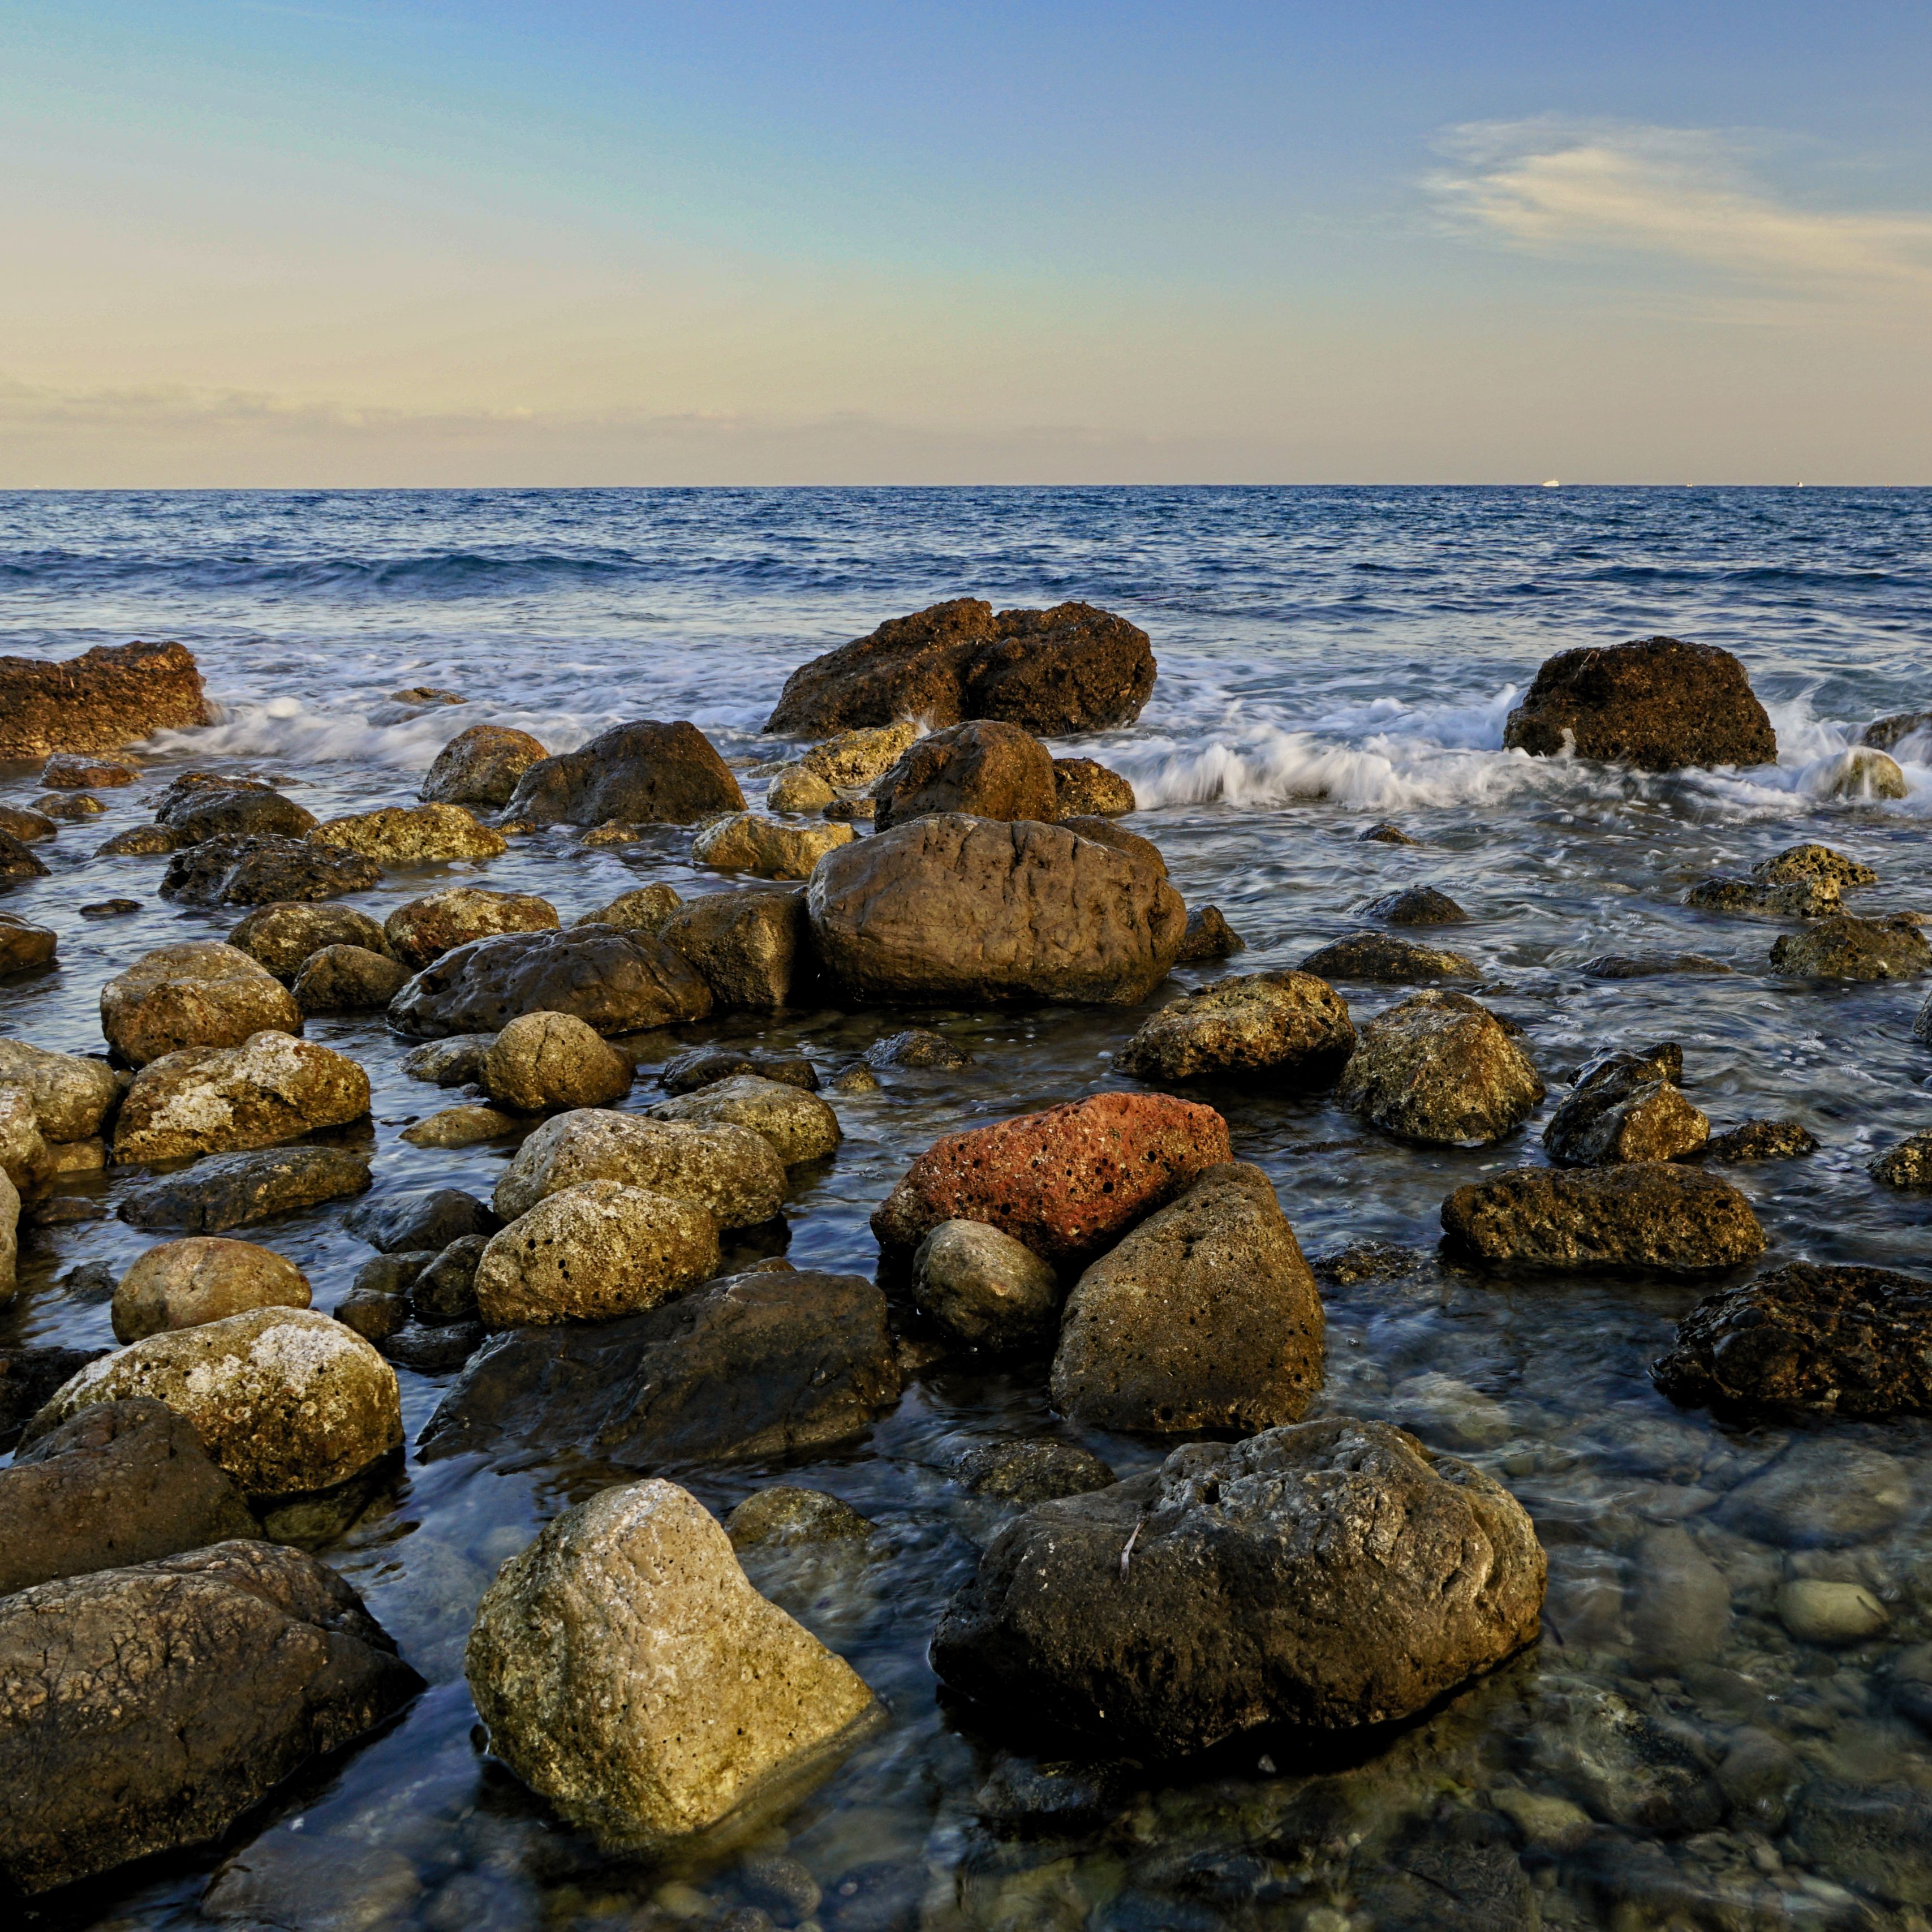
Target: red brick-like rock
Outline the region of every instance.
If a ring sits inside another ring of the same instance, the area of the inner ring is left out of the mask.
[[[178,643],[136,643],[123,646],[95,647],[74,658],[58,662],[0,656],[0,759],[44,758],[58,752],[91,752],[116,749],[164,727],[189,728],[211,722],[201,678],[192,655]]]
[[[942,1138],[917,1160],[872,1218],[872,1232],[888,1254],[909,1253],[940,1222],[958,1218],[998,1228],[1055,1266],[1078,1268],[1106,1250],[1139,1221],[1177,1196],[1198,1172],[1232,1158],[1227,1124],[1212,1108],[1162,1095],[1108,1093],[994,1125]]]

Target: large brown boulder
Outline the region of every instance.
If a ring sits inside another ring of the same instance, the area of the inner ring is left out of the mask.
[[[707,739],[689,722],[644,721],[614,727],[577,751],[545,758],[524,771],[508,805],[509,818],[592,826],[614,819],[625,824],[694,822],[718,813],[743,811],[746,802],[736,778]]]
[[[154,950],[104,985],[100,996],[103,1036],[130,1064],[140,1067],[158,1058],[188,1048],[236,1046],[266,1028],[296,1034],[302,1025],[299,1007],[288,989],[258,962],[234,946],[212,940],[191,940]]]
[[[991,720],[975,720],[938,730],[914,742],[872,788],[878,832],[933,813],[958,812],[992,819],[1052,821],[1062,817],[1053,759],[1040,741],[1018,726]]]
[[[804,892],[795,887],[776,890],[758,889],[702,895],[675,908],[656,929],[662,941],[685,956],[704,977],[718,1004],[728,1007],[779,1008],[791,1004],[794,986],[810,974],[811,944]]]
[[[816,658],[791,674],[765,730],[814,737],[912,716],[942,727],[976,717],[1004,720],[1048,737],[1126,724],[1137,718],[1154,687],[1156,668],[1147,634],[1126,620],[1084,603],[1067,602],[1044,610],[1016,609],[997,613],[980,599],[960,598],[883,624],[874,632]]]
[[[446,744],[428,770],[418,794],[425,802],[501,806],[508,803],[524,773],[549,755],[545,747],[530,734],[506,727],[477,724],[459,733]]]
[[[406,902],[388,915],[382,929],[388,950],[413,969],[420,970],[455,947],[481,938],[511,933],[555,930],[560,923],[554,906],[538,896],[455,886]]]
[[[1322,1086],[1336,1079],[1356,1046],[1357,1036],[1346,1004],[1327,982],[1307,973],[1277,971],[1232,977],[1214,982],[1183,997],[1143,1024],[1121,1052],[1116,1063],[1120,1070],[1150,1082],[1174,1082],[1215,1076],[1268,1077],[1284,1086]]]
[[[8,914],[0,913],[0,977],[43,968],[52,962],[58,950],[58,936],[55,931]]]
[[[29,1093],[38,1127],[49,1142],[68,1143],[86,1140],[101,1132],[107,1117],[120,1100],[120,1083],[104,1060],[39,1048],[18,1040],[0,1040],[0,1087],[18,1086]]]
[[[974,1004],[1013,999],[1136,1004],[1168,975],[1184,935],[1186,911],[1178,892],[1140,859],[1062,826],[944,814],[922,819],[835,850],[820,862],[807,890],[807,908],[820,962],[841,992],[858,1001],[940,1001]]]
[[[124,1274],[113,1296],[111,1318],[117,1340],[128,1344],[154,1334],[192,1327],[266,1306],[308,1308],[312,1298],[310,1284],[300,1270],[284,1257],[256,1244],[212,1236],[192,1236],[159,1245],[140,1256]]]
[[[1402,1138],[1438,1144],[1474,1145],[1490,1143],[1518,1127],[1545,1096],[1544,1082],[1513,1032],[1478,1002],[1465,994],[1430,991],[1413,995],[1365,1024],[1336,1091],[1340,1103],[1382,1131]]]
[[[1656,636],[1614,646],[1581,647],[1558,654],[1541,665],[1521,706],[1510,713],[1505,725],[1504,748],[1553,756],[1570,748],[1581,757],[1660,771],[1690,766],[1754,766],[1776,761],[1775,733],[1737,657],[1714,646]]]
[[[40,758],[60,751],[106,751],[137,741],[162,728],[185,728],[205,724],[212,717],[193,655],[177,643],[136,643],[119,646],[96,646],[75,658],[58,662],[0,656],[0,760]]]
[[[228,933],[226,944],[253,958],[280,979],[292,982],[314,954],[331,946],[351,946],[386,956],[392,951],[381,924],[368,914],[340,904],[278,901],[264,905],[245,916]]]
[[[124,1099],[113,1130],[114,1159],[122,1163],[155,1162],[274,1147],[318,1129],[348,1124],[368,1115],[371,1093],[368,1075],[355,1060],[327,1047],[278,1030],[264,1030],[235,1047],[189,1049],[151,1060],[136,1076]]]

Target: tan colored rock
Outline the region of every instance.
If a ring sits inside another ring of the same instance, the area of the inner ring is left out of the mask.
[[[505,933],[554,929],[560,925],[556,910],[548,901],[532,895],[494,892],[473,887],[453,887],[406,903],[389,915],[382,928],[388,944],[398,958],[418,970],[446,952],[475,939]]]
[[[460,1148],[518,1131],[522,1124],[514,1117],[492,1107],[478,1104],[464,1104],[442,1109],[406,1128],[399,1138],[410,1144],[423,1148]]]
[[[581,914],[572,922],[577,926],[602,924],[660,935],[665,922],[678,910],[682,902],[677,890],[667,884],[655,884],[625,892],[606,904]]]
[[[799,976],[802,956],[810,958],[804,892],[793,887],[758,888],[703,894],[680,906],[658,929],[659,937],[695,968],[719,1005],[774,1010],[790,1004],[794,980]]]
[[[11,914],[0,913],[0,977],[41,968],[52,963],[58,952],[58,937],[55,932]]]
[[[692,854],[697,862],[722,870],[740,871],[772,879],[802,879],[808,877],[819,859],[839,846],[852,842],[854,835],[850,825],[829,822],[808,826],[790,826],[757,814],[743,812],[706,826],[694,839]]]
[[[325,946],[305,962],[291,989],[305,1017],[379,1011],[387,1006],[411,976],[408,968],[392,957],[359,946],[346,944]]]
[[[881,832],[925,815],[954,813],[1004,820],[1052,821],[1061,816],[1053,759],[1044,745],[1021,726],[993,719],[975,718],[934,731],[914,744],[872,788],[877,828]]]
[[[1384,1132],[1408,1140],[1452,1145],[1484,1144],[1497,1140],[1521,1124],[1545,1096],[1545,1085],[1529,1057],[1496,1016],[1466,994],[1430,991],[1412,995],[1363,1027],[1357,1052],[1345,1070],[1337,1094],[1340,1103]]]
[[[1843,753],[1822,775],[1821,788],[1826,796],[1855,799],[1902,800],[1909,796],[1909,787],[1901,767],[1885,752],[1868,747],[1857,747]]]
[[[509,728],[478,724],[458,734],[443,746],[424,777],[418,796],[425,802],[500,806],[508,803],[524,772],[550,754],[540,742],[530,734]]]
[[[118,646],[97,646],[74,658],[55,662],[13,657],[0,658],[0,759],[23,760],[56,753],[116,750],[163,728],[190,728],[212,722],[202,682],[193,656],[178,643],[139,642]]]
[[[818,773],[800,764],[785,766],[769,783],[765,799],[767,812],[800,814],[819,812],[838,796],[833,786]]]
[[[405,866],[491,858],[507,851],[507,842],[500,834],[482,825],[460,805],[438,802],[409,807],[391,807],[326,821],[306,835],[308,843],[332,850],[355,852],[386,866]]]
[[[56,837],[60,828],[53,818],[37,811],[9,806],[0,806],[0,830],[22,844],[29,844]]]
[[[920,726],[909,718],[884,724],[846,730],[825,740],[803,754],[800,764],[837,789],[851,790],[868,786],[885,774],[921,735]]]
[[[43,770],[39,782],[50,789],[82,791],[122,788],[136,784],[142,774],[134,764],[63,753],[49,758]]]
[[[1092,815],[1113,818],[1130,814],[1137,808],[1132,784],[1120,774],[1094,760],[1084,758],[1058,758],[1052,760],[1059,818]]]
[[[654,1119],[705,1125],[728,1124],[748,1127],[767,1140],[787,1167],[826,1157],[836,1150],[843,1137],[836,1114],[822,1098],[792,1084],[753,1075],[729,1077],[689,1094],[657,1103],[649,1110]]]
[[[1326,982],[1305,972],[1280,971],[1236,976],[1216,982],[1174,1002],[1143,1024],[1118,1057],[1120,1070],[1150,1081],[1181,1081],[1208,1075],[1268,1074],[1284,1084],[1325,1084],[1338,1075],[1356,1046],[1355,1030],[1346,1002]]]
[[[184,1330],[266,1306],[308,1309],[312,1299],[310,1283],[301,1270],[283,1256],[253,1243],[217,1237],[191,1237],[161,1244],[141,1256],[123,1275],[113,1296],[111,1318],[116,1339],[127,1344],[164,1331]]]
[[[0,1085],[19,1085],[30,1094],[40,1132],[49,1142],[77,1142],[97,1136],[120,1096],[119,1084],[105,1061],[37,1047],[21,1041],[0,1039]]]
[[[250,956],[280,979],[291,982],[316,953],[331,946],[348,945],[389,957],[392,952],[381,925],[368,914],[339,903],[286,901],[264,904],[242,920],[227,935],[227,944]]]
[[[0,1172],[0,1306],[10,1300],[16,1291],[17,1226],[21,1204],[19,1193],[4,1172]]]
[[[631,1063],[582,1020],[566,1013],[544,1011],[525,1014],[509,1022],[484,1054],[479,1080],[492,1101],[528,1113],[554,1108],[596,1108],[612,1104],[630,1090],[634,1073]]]
[[[806,1778],[862,1732],[877,1708],[871,1691],[850,1667],[749,1585],[723,1528],[686,1491],[660,1480],[607,1490],[560,1517],[500,1572],[479,1607],[466,1653],[466,1672],[493,1752],[567,1819],[612,1849],[650,1847],[704,1828]]]
[[[0,1086],[0,1169],[20,1191],[29,1193],[43,1186],[53,1172],[52,1159],[40,1129],[31,1092],[20,1086]]]
[[[302,1016],[293,997],[268,970],[247,954],[220,942],[200,940],[162,947],[149,952],[104,986],[100,994],[103,1034],[128,1062],[138,1067],[164,1055],[187,1049],[235,1046],[266,1029],[294,1034],[301,1030]]]
[[[358,1063],[332,1049],[276,1031],[254,1034],[239,1048],[189,1050],[149,1063],[130,1086],[116,1124],[113,1147],[117,1161],[155,1162],[278,1146],[318,1128],[346,1124],[367,1115],[370,1100],[368,1078]]]
[[[107,1165],[106,1145],[103,1138],[96,1136],[82,1141],[49,1144],[48,1150],[52,1175],[56,1178],[73,1174],[101,1172]]]

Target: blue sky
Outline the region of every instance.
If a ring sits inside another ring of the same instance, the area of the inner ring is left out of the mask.
[[[1932,8],[1899,5],[1036,6],[268,4],[0,4],[0,484],[955,480],[1932,480]]]

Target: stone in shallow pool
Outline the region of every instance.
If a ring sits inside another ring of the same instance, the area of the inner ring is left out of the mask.
[[[1842,889],[1870,886],[1878,882],[1876,870],[1816,842],[1797,844],[1753,866],[1751,877],[1766,884],[1785,884],[1809,879],[1825,880]]]
[[[1901,919],[1876,921],[1840,914],[1824,919],[1805,931],[1784,934],[1772,947],[1769,962],[1774,970],[1792,976],[1866,982],[1916,976],[1932,965],[1932,949],[1913,923]]]
[[[1481,970],[1471,959],[1450,950],[1425,946],[1388,934],[1364,932],[1350,935],[1318,950],[1300,962],[1298,970],[1330,980],[1358,980],[1373,982],[1428,985],[1446,980],[1478,980]]]
[[[1691,1157],[1707,1162],[1730,1164],[1794,1158],[1816,1152],[1821,1143],[1799,1120],[1750,1120],[1713,1136]]]
[[[1744,1534],[1783,1548],[1838,1547],[1867,1541],[1894,1526],[1912,1506],[1916,1496],[1910,1470],[1892,1456],[1861,1442],[1834,1435],[1800,1436],[1771,1465],[1732,1491],[1717,1514],[1717,1520]]]
[[[1415,994],[1365,1024],[1336,1090],[1339,1103],[1384,1132],[1405,1139],[1452,1145],[1486,1144],[1519,1127],[1545,1096],[1544,1082],[1511,1028],[1468,995],[1431,991]]]
[[[1606,980],[1675,975],[1714,975],[1730,974],[1734,970],[1725,963],[1700,953],[1654,951],[1626,955],[1604,954],[1585,962],[1579,970],[1587,977]]]
[[[190,1169],[134,1190],[123,1200],[118,1211],[121,1220],[142,1228],[178,1228],[191,1232],[213,1234],[280,1214],[362,1192],[371,1184],[368,1156],[345,1149],[315,1147],[290,1147],[266,1151],[220,1156],[199,1161]]]
[[[1327,982],[1304,972],[1273,972],[1230,977],[1207,986],[1167,1006],[1144,1024],[1120,1052],[1117,1063],[1121,1071],[1150,1082],[1175,1082],[1213,1075],[1266,1076],[1283,1084],[1324,1086],[1336,1078],[1356,1046],[1357,1035],[1346,1003]]]

